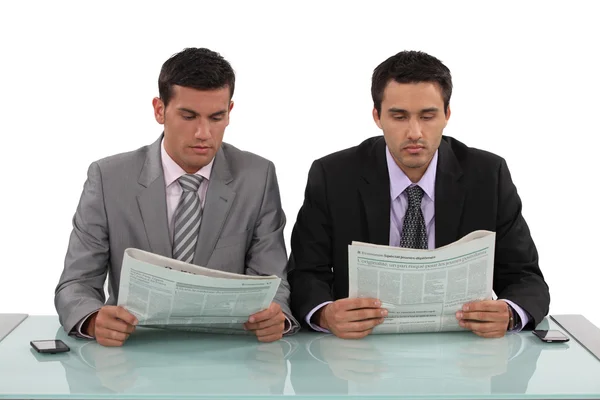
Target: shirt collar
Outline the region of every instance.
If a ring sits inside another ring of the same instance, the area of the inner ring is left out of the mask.
[[[392,202],[408,187],[413,183],[410,180],[402,170],[396,163],[387,146],[386,147],[386,157],[390,181],[390,193]],[[434,202],[435,196],[435,182],[438,157],[438,152],[437,149],[425,173],[420,180],[416,184],[422,188],[425,194]]]
[[[164,175],[165,183],[166,188],[183,175],[187,174],[168,154],[165,149],[164,144],[164,138],[161,142],[161,159]],[[214,157],[210,163],[198,170],[195,174],[202,176],[205,180],[209,181],[210,176],[214,161]]]

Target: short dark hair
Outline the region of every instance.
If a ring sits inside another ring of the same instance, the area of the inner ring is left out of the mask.
[[[381,105],[385,88],[390,81],[393,80],[399,83],[408,83],[431,82],[438,83],[441,88],[444,104],[444,113],[447,113],[449,103],[452,91],[452,82],[450,70],[438,59],[421,51],[402,51],[390,57],[375,68],[372,78],[371,92],[375,108],[380,116],[381,114]]]
[[[209,90],[229,87],[230,94],[230,98],[233,96],[235,84],[235,74],[229,62],[224,59],[219,53],[210,50],[206,48],[187,48],[182,51],[170,57],[162,66],[158,81],[159,91],[159,95],[165,106],[166,107],[172,96],[172,89],[173,85],[177,85],[202,90]]]

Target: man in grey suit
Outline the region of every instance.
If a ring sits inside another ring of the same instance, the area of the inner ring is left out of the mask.
[[[283,236],[285,222],[274,165],[270,161],[222,142],[232,108],[235,76],[231,65],[217,53],[206,49],[189,48],[173,56],[163,64],[159,78],[159,97],[153,99],[155,120],[164,126],[163,135],[152,144],[131,152],[112,156],[91,164],[75,216],[63,272],[55,292],[55,305],[62,325],[67,332],[82,337],[95,338],[101,345],[120,346],[135,329],[136,317],[117,304],[121,266],[125,248],[133,247],[214,269],[249,275],[278,275],[282,280],[274,301],[269,308],[251,316],[244,328],[254,332],[260,341],[271,342],[298,328],[289,308],[289,288],[286,269],[287,257]],[[106,302],[103,287],[108,273],[109,298]]]

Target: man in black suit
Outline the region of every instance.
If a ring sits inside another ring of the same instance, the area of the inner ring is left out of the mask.
[[[388,315],[378,299],[348,299],[348,245],[353,241],[424,249],[444,246],[475,230],[496,231],[496,240],[493,288],[499,299],[468,303],[456,315],[460,325],[483,337],[501,337],[508,331],[515,331],[536,326],[548,312],[550,298],[548,289],[538,265],[538,254],[521,211],[522,205],[504,159],[488,152],[468,147],[455,139],[441,135],[451,115],[449,104],[452,88],[450,70],[436,58],[422,52],[406,51],[390,57],[375,69],[372,78],[373,118],[384,135],[368,139],[359,145],[316,160],[310,169],[305,195],[291,238],[290,275],[292,309],[296,316],[315,330],[328,331],[342,338],[358,338],[366,336]]]

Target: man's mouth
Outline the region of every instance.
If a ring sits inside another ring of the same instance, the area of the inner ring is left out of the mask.
[[[197,154],[207,154],[210,149],[210,147],[208,146],[191,146],[192,150]]]
[[[412,154],[417,154],[421,152],[424,148],[423,146],[415,145],[410,145],[403,148],[409,153]]]

